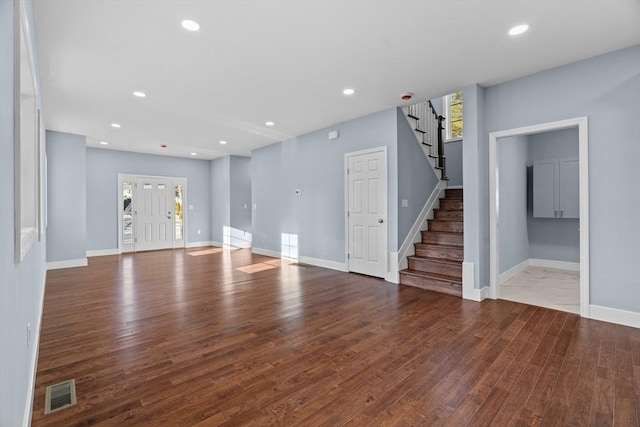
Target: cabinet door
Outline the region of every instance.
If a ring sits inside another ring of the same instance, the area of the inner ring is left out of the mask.
[[[578,158],[560,159],[559,170],[560,177],[559,186],[559,197],[560,217],[565,218],[579,218],[579,163]]]
[[[558,217],[558,192],[557,188],[558,162],[557,158],[552,160],[538,161],[534,162],[533,169],[533,216],[537,218],[554,218]]]

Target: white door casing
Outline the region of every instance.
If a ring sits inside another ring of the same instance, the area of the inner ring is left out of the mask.
[[[118,246],[119,252],[127,252],[186,247],[187,195],[187,178],[118,174],[118,197],[117,204],[118,226]],[[131,203],[128,210],[123,211],[124,183],[130,186]],[[176,186],[181,186],[182,192],[181,196],[182,211],[179,218],[175,208],[178,201]]]
[[[348,245],[347,262],[349,271],[360,273],[377,277],[385,277],[387,270],[387,162],[385,149],[376,149],[368,151],[346,154],[347,178],[347,235]]]
[[[499,171],[497,143],[499,138],[503,138],[578,127],[579,153],[578,161],[579,179],[579,215],[580,253],[580,316],[590,318],[590,294],[589,209],[589,171],[588,148],[588,118],[585,116],[576,118],[493,132],[489,133],[489,157],[490,201],[489,206],[490,212],[490,276],[489,297],[493,299],[499,298],[499,287],[498,283],[499,269],[499,253],[498,249],[499,235]]]
[[[136,191],[137,195],[135,220],[136,222],[136,242],[135,244],[136,250],[144,250],[167,249],[173,247],[173,234],[172,230],[174,207],[172,202],[173,194],[171,180],[159,178],[146,178],[137,182]]]

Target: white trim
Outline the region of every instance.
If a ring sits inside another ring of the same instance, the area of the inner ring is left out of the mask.
[[[347,272],[347,266],[345,262],[340,262],[315,258],[303,256],[299,256],[297,262],[302,263],[324,268],[335,270],[343,272]]]
[[[559,261],[542,259],[537,259],[531,258],[528,260],[530,266],[557,269],[571,271],[580,271],[580,263],[574,262]]]
[[[386,274],[381,278],[385,278],[389,276],[389,258],[390,254],[389,249],[389,223],[388,219],[390,218],[389,212],[391,207],[389,197],[389,188],[388,159],[387,146],[381,146],[368,149],[345,153],[344,156],[344,167],[343,171],[344,177],[344,207],[345,249],[344,256],[346,263],[347,271],[350,271],[349,262],[349,181],[348,166],[349,158],[352,157],[380,152],[384,154],[384,181],[386,189],[385,194],[387,208],[386,211],[385,226],[386,232],[384,237],[385,241],[385,247],[384,266],[383,270]]]
[[[222,243],[210,241],[201,241],[199,242],[193,242],[187,243],[185,244],[185,248],[196,248],[203,247],[216,246],[223,247]]]
[[[62,269],[66,268],[83,267],[88,265],[88,258],[82,258],[78,259],[61,261],[48,262],[46,265],[46,269],[49,270]]]
[[[132,193],[132,203],[134,203],[137,196],[137,183],[139,179],[149,178],[150,179],[161,179],[171,181],[172,191],[176,184],[183,184],[183,239],[175,241],[175,212],[174,212],[172,224],[172,247],[162,249],[172,249],[187,248],[188,230],[188,181],[187,177],[164,176],[156,175],[142,175],[126,173],[117,173],[117,183],[118,187],[116,192],[117,200],[115,205],[116,209],[118,241],[118,253],[132,253],[136,252],[135,244],[136,232],[136,217],[132,219],[133,223],[134,243],[127,245],[126,251],[122,241],[122,213],[121,209],[122,197],[122,184],[126,178],[131,181],[134,185]]]
[[[446,189],[463,189],[463,185],[448,185],[447,184]]]
[[[253,247],[252,246],[251,251],[252,253],[265,256],[276,258],[281,258],[281,254],[280,252],[271,250]]]
[[[33,325],[35,332],[30,342],[36,345],[31,347],[33,350],[29,376],[29,386],[25,408],[25,412],[23,416],[23,421],[22,425],[25,427],[29,427],[31,424],[33,408],[36,380],[37,368],[39,353],[39,347],[41,331],[42,320],[44,301],[46,282],[46,272],[45,270],[42,286],[42,292],[40,298],[40,304],[36,321],[36,325]]]
[[[498,138],[532,134],[577,127],[579,135],[579,185],[580,217],[579,221],[580,233],[580,316],[589,318],[589,300],[590,285],[589,278],[589,201],[588,128],[588,118],[584,116],[576,118],[493,132],[489,134],[490,211],[490,297],[494,299],[499,298],[499,253],[498,249],[499,235],[499,208],[498,204],[499,190],[499,172],[497,142]]]
[[[113,249],[89,250],[86,252],[86,256],[89,257],[105,256],[112,255],[118,255],[122,252],[117,248]]]
[[[530,264],[531,259],[527,259],[512,267],[504,272],[500,273],[498,278],[498,282],[501,286],[505,282],[518,274],[527,268]]]
[[[488,288],[486,287],[479,289],[475,288],[475,265],[470,262],[462,262],[462,295],[463,299],[471,300],[479,302],[486,298],[488,293]]]
[[[396,284],[400,284],[400,270],[407,268],[406,258],[400,261],[399,252],[390,252],[389,257],[389,270],[384,280]]]
[[[589,310],[590,318],[601,321],[618,324],[636,328],[640,328],[640,312],[635,312],[600,306],[594,305],[590,305]]]

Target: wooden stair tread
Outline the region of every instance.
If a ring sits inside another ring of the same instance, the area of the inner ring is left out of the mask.
[[[454,260],[439,258],[425,257],[421,256],[417,256],[413,255],[415,256],[409,256],[407,257],[408,259],[425,260],[436,263],[444,264],[448,264],[452,265],[461,266],[463,261]]]
[[[420,243],[415,243],[415,245],[419,245],[422,247],[437,247],[449,249],[460,249],[461,247],[460,245],[456,245],[437,243],[424,243],[418,242]]]
[[[425,272],[418,270],[406,269],[399,272],[402,274],[406,274],[419,277],[430,278],[442,281],[449,282],[453,284],[461,285],[461,279],[447,275],[435,273]]]

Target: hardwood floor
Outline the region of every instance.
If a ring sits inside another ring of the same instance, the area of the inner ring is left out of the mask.
[[[375,278],[307,266],[281,265],[280,260],[251,254],[248,250],[203,248],[90,258],[88,267],[48,271],[32,425],[190,426],[247,425],[356,426],[461,425],[605,425],[636,426],[640,424],[640,330],[584,319],[574,314],[500,300],[478,303],[413,287],[394,285]],[[76,382],[78,405],[47,416],[43,415],[45,386],[73,378]]]

